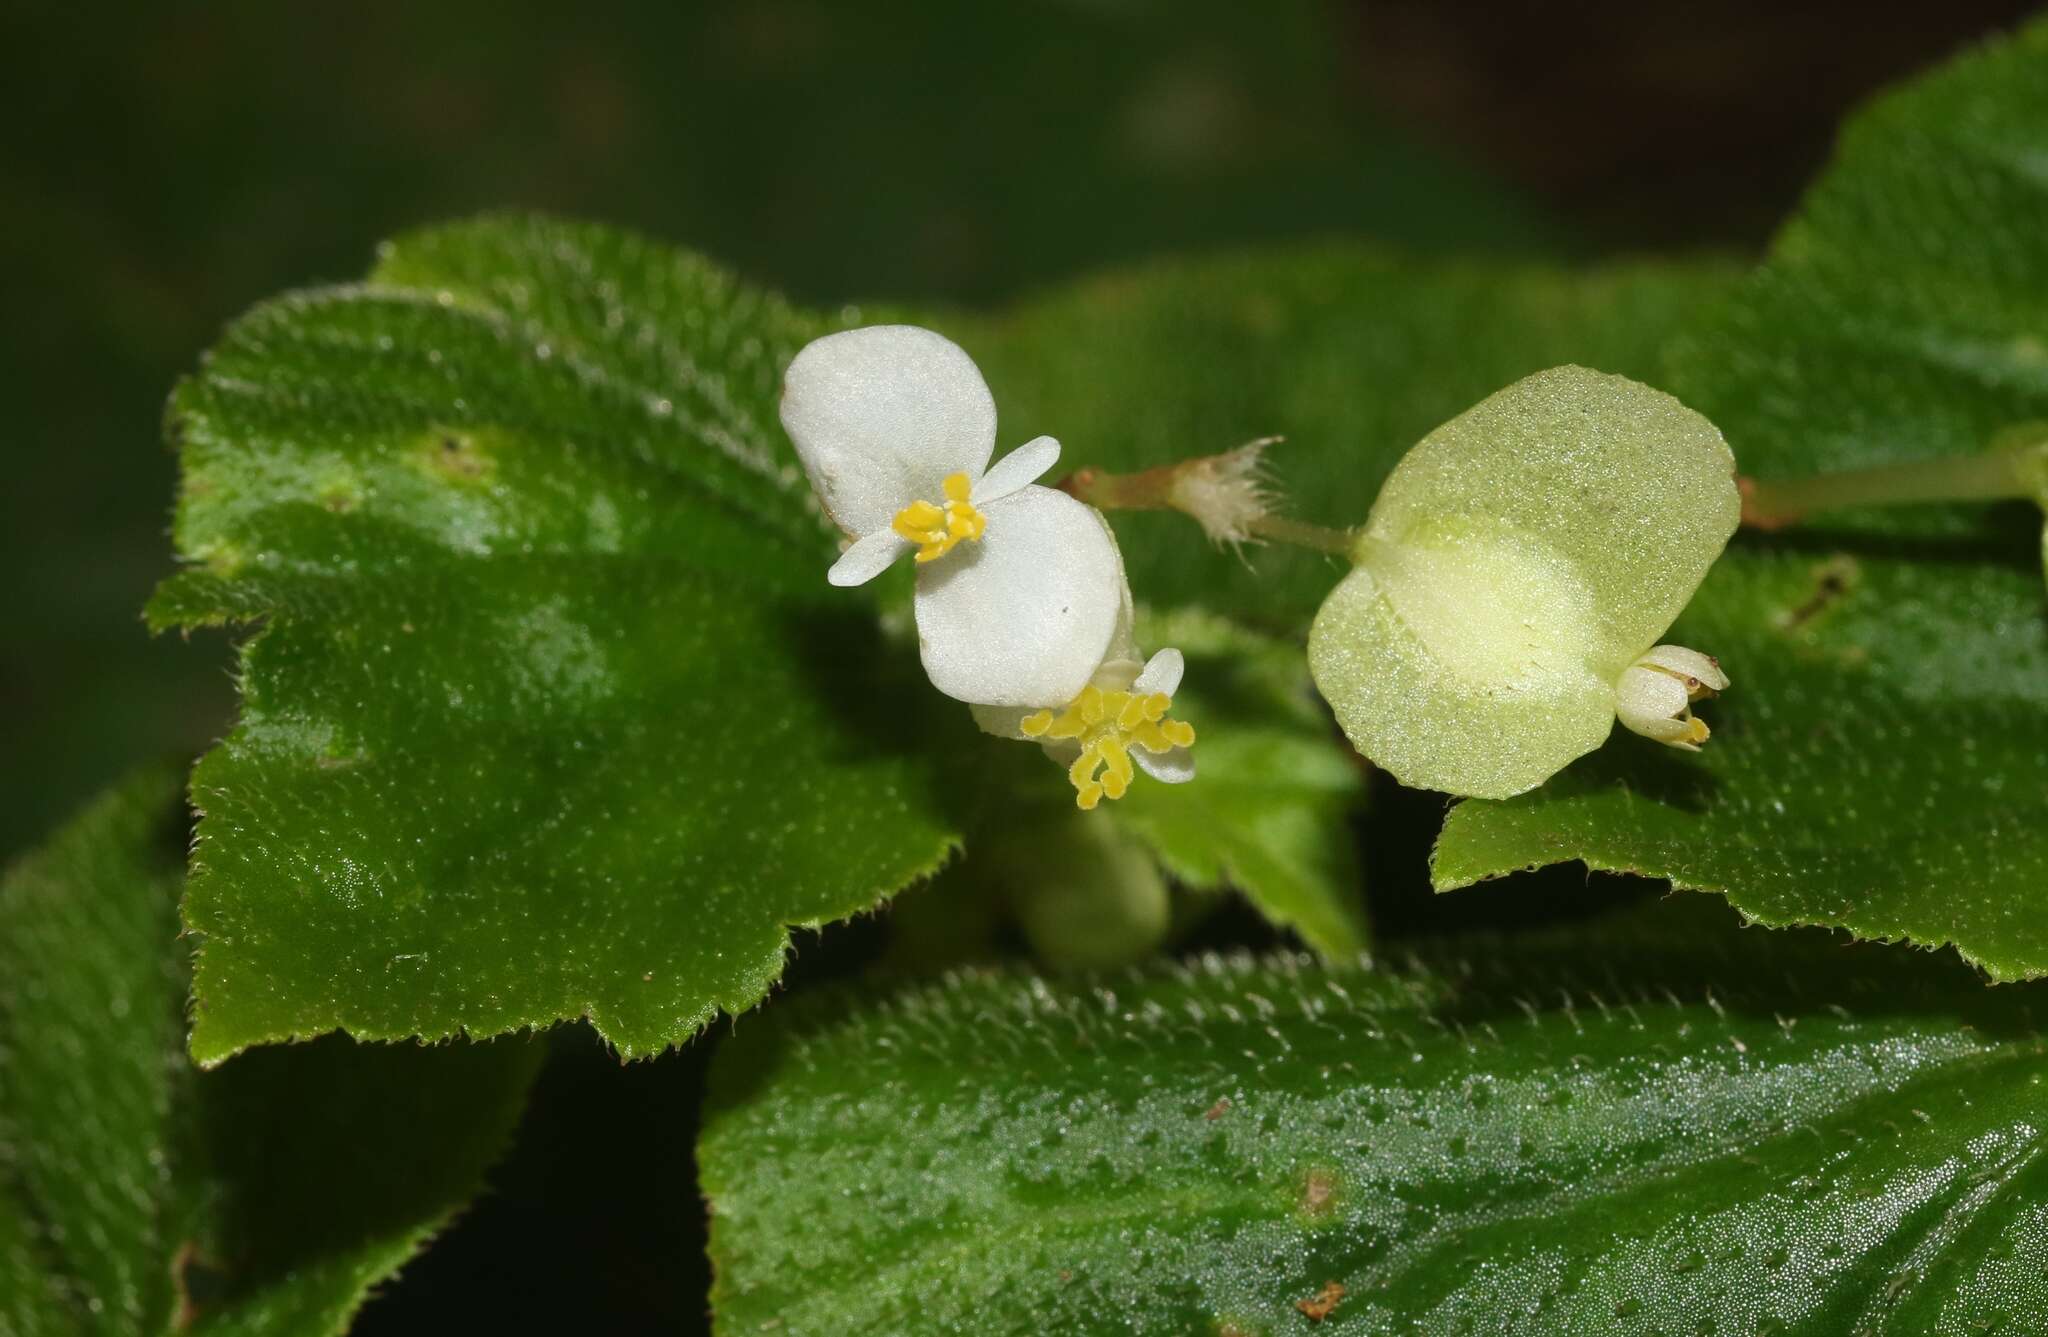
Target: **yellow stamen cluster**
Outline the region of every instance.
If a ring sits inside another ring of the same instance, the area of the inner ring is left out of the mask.
[[[985,531],[986,517],[970,503],[971,483],[965,472],[955,472],[944,479],[942,485],[946,500],[943,507],[920,499],[898,513],[892,523],[893,531],[908,542],[919,545],[914,559],[921,564],[945,555],[961,540],[979,540]]]
[[[1075,739],[1082,749],[1068,773],[1077,793],[1077,807],[1092,811],[1104,797],[1114,800],[1123,797],[1135,773],[1128,751],[1135,744],[1156,755],[1194,744],[1196,734],[1191,724],[1165,716],[1171,701],[1166,693],[1137,694],[1127,691],[1106,691],[1091,685],[1058,715],[1043,709],[1021,721],[1020,729],[1027,737],[1049,741]]]

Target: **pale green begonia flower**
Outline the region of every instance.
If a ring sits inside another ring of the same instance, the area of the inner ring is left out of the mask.
[[[1472,797],[1503,798],[1529,790],[1605,740],[1614,722],[1673,746],[1696,749],[1707,733],[1689,704],[1728,685],[1717,662],[1697,652],[1658,643],[1735,531],[1741,513],[1731,451],[1711,423],[1670,396],[1625,378],[1570,366],[1538,373],[1502,390],[1426,436],[1391,473],[1352,552],[1356,564],[1320,608],[1308,641],[1312,674],[1356,748],[1404,784]]]

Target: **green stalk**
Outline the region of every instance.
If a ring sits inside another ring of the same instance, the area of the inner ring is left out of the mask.
[[[2048,442],[2031,430],[2028,442],[1976,454],[1844,471],[1788,480],[1742,479],[1745,524],[1766,530],[1796,523],[1813,512],[1850,507],[1942,502],[2039,498],[2048,475]]]
[[[1251,525],[1252,532],[1262,539],[1341,556],[1350,557],[1356,541],[1356,532],[1322,526],[1278,516],[1269,515],[1260,518]]]

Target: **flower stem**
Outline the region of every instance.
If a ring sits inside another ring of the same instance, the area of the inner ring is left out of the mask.
[[[1074,471],[1056,485],[1080,500],[1101,510],[1153,510],[1174,508],[1170,497],[1171,485],[1178,465],[1166,465],[1130,474],[1115,474],[1090,466]]]
[[[1250,524],[1251,532],[1258,537],[1276,542],[1346,557],[1351,555],[1357,540],[1356,532],[1312,524],[1279,516],[1267,515]]]
[[[1355,536],[1349,532],[1290,519],[1276,513],[1277,497],[1262,468],[1262,453],[1281,439],[1267,436],[1221,454],[1188,459],[1129,474],[1113,474],[1090,466],[1076,471],[1057,485],[1078,499],[1103,510],[1177,510],[1196,520],[1212,540],[1222,545],[1264,540],[1342,555],[1350,554]]]
[[[1816,475],[1800,479],[1764,481],[1745,476],[1738,480],[1743,494],[1743,524],[1768,531],[1797,523],[1813,512],[1847,507],[2039,497],[2048,478],[2048,427],[2036,426],[2003,435],[2020,439],[1976,455],[1949,457]]]

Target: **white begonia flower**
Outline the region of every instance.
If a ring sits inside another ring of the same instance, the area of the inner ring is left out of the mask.
[[[834,585],[864,584],[908,552],[917,556],[915,615],[924,667],[939,692],[974,705],[1036,708],[1075,701],[1102,664],[1129,601],[1120,556],[1106,521],[1095,509],[1035,481],[1057,462],[1060,447],[1051,437],[1038,437],[991,466],[997,414],[987,385],[967,353],[937,333],[913,326],[876,326],[824,336],[801,349],[786,372],[780,415],[826,512],[854,540],[827,574]]]

